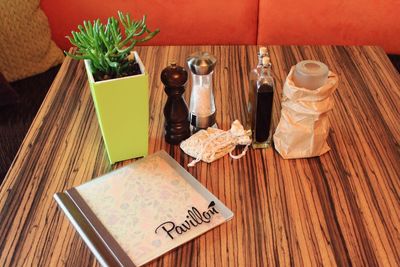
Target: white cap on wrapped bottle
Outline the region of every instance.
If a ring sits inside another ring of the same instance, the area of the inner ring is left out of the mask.
[[[318,61],[310,60],[306,60],[300,62],[296,64],[293,76],[293,80],[296,86],[302,88],[313,90],[317,89],[325,84],[328,77],[329,70],[327,66],[323,63]]]

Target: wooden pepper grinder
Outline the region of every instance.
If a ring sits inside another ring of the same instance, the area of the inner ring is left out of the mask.
[[[165,86],[164,90],[168,96],[167,102],[164,107],[165,125],[165,137],[167,142],[171,144],[178,144],[190,136],[190,124],[188,118],[188,108],[186,102],[182,96],[185,90],[185,86],[188,79],[188,73],[183,67],[179,66],[173,61],[169,66],[164,69],[161,74],[161,81]]]

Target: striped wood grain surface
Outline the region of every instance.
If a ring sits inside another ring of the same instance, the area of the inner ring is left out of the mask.
[[[317,158],[284,161],[275,150],[250,150],[244,158],[236,161],[226,157],[211,164],[200,163],[194,168],[187,169],[235,213],[234,219],[152,262],[149,266],[258,266],[285,265],[312,266],[317,265],[400,266],[400,112],[400,79],[382,49],[375,47],[285,47],[273,46],[269,48],[274,66],[273,73],[278,84],[274,102],[274,125],[278,123],[283,82],[291,66],[303,59],[315,59],[325,62],[340,78],[339,88],[334,96],[336,106],[329,116],[332,127],[328,142],[332,149],[329,153]],[[66,59],[27,135],[0,190],[0,266],[98,266],[97,262],[56,204],[52,197],[54,193],[73,187],[127,163],[110,166],[107,160],[87,82],[83,62]],[[163,137],[163,116],[162,111],[166,96],[159,78],[161,70],[173,59],[182,65],[189,54],[199,50],[209,51],[217,57],[218,63],[215,72],[215,95],[217,110],[217,122],[221,128],[228,129],[235,118],[244,121],[248,88],[248,72],[257,63],[255,46],[194,46],[190,47],[140,47],[138,50],[149,72],[151,93],[149,153],[163,149],[170,153],[181,165],[186,166],[191,159],[178,148],[166,144]],[[190,88],[185,96],[188,101]]]

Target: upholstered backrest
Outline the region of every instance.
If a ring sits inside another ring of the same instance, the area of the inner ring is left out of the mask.
[[[400,54],[400,0],[346,0],[324,1],[298,0],[260,0],[259,16],[258,39],[258,44],[329,44],[352,45],[377,45],[381,46],[389,53],[395,53]]]
[[[82,1],[76,0],[64,1],[42,0],[41,5],[48,17],[50,24],[54,41],[65,50],[71,46],[65,36],[70,34],[71,30],[75,30],[78,24],[82,24],[83,20],[92,20],[98,18],[104,19],[110,16],[117,16],[117,10],[130,13],[137,18],[146,13],[149,28],[153,30],[158,27],[162,32],[148,44],[158,45],[169,44],[255,44],[257,39],[257,24],[258,0],[217,0],[213,1],[195,0],[176,0],[172,1],[158,0],[147,0],[143,1],[133,0],[107,0],[103,1],[91,0]]]
[[[39,6],[40,0],[0,0],[0,71],[8,82],[17,80],[40,73],[62,62],[64,58],[62,52],[54,43],[51,39],[51,34],[46,16]]]

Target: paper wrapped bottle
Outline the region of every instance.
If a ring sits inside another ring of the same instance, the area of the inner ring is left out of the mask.
[[[333,109],[334,103],[332,95],[337,88],[338,80],[337,75],[329,71],[324,63],[313,61],[303,61],[292,67],[285,82],[283,90],[281,117],[274,135],[274,140],[275,148],[284,159],[305,158],[319,156],[330,150],[326,140],[329,133],[330,126],[328,116],[328,112]]]

